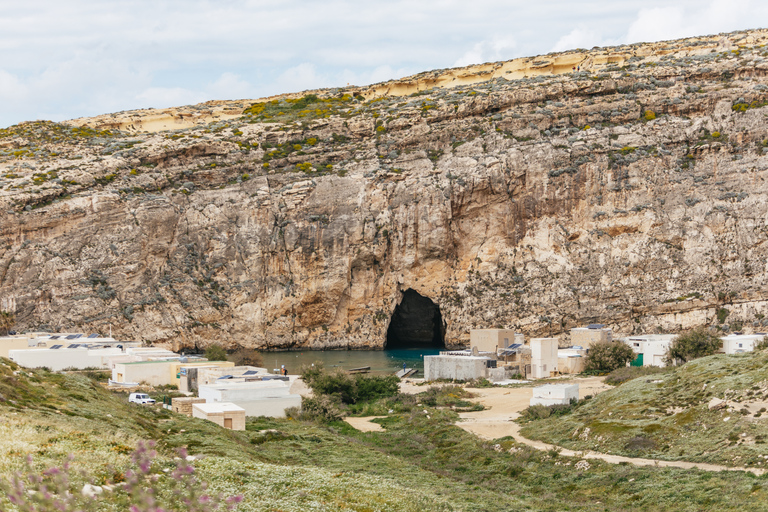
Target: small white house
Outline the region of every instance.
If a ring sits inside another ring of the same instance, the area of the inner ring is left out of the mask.
[[[534,338],[530,340],[531,354],[531,377],[535,379],[546,378],[550,378],[550,373],[558,371],[558,338]]]
[[[224,428],[235,430],[245,430],[245,409],[232,403],[221,402],[215,403],[196,403],[192,404],[192,416],[196,418],[205,419],[213,422]]]
[[[648,334],[626,337],[622,341],[626,344],[635,352],[636,358],[632,365],[635,366],[652,366],[663,367],[667,365],[665,361],[669,347],[677,335],[671,334]]]
[[[243,408],[247,416],[285,417],[285,408],[301,407],[301,395],[290,393],[290,383],[282,380],[270,380],[242,382],[229,382],[225,380],[211,385],[199,385],[198,396],[206,399],[206,403],[231,402]]]
[[[766,335],[765,333],[755,333],[757,334],[746,335],[732,334],[722,337],[723,343],[722,351],[726,354],[735,354],[753,351],[755,345],[763,339]]]
[[[579,400],[579,384],[548,384],[533,388],[533,395],[530,401],[530,405],[543,405],[547,406],[559,404],[569,404],[572,399]]]

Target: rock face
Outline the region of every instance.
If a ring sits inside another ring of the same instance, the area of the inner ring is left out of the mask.
[[[223,103],[165,111],[140,111],[61,124],[36,121],[0,130],[0,309],[16,311],[17,328],[112,333],[123,338],[201,348],[212,342],[277,349],[384,347],[392,317],[410,289],[439,308],[425,314],[450,348],[465,343],[472,327],[510,327],[531,336],[558,335],[587,322],[604,323],[624,333],[672,331],[705,324],[733,330],[763,330],[768,302],[768,155],[768,32],[756,31],[713,37],[576,52],[428,73],[369,87],[330,90],[257,102]],[[199,112],[196,122],[180,122],[176,131],[141,132],[137,129],[166,129],[170,120]],[[409,323],[398,313],[395,330]]]

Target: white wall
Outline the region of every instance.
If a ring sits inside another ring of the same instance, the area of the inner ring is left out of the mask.
[[[530,401],[530,405],[545,405],[566,404],[570,403],[571,399],[579,400],[579,388],[578,384],[552,384],[537,387],[533,389],[533,395]]]
[[[176,361],[154,361],[150,362],[117,363],[112,371],[112,380],[117,382],[146,383],[153,386],[167,385],[172,384],[170,377],[170,365]]]
[[[733,354],[747,352],[752,352],[756,343],[762,340],[765,336],[764,334],[744,335],[736,335],[732,334],[723,337],[723,351],[727,354]]]
[[[231,402],[245,409],[247,416],[285,417],[285,409],[291,407],[301,407],[301,396],[297,394],[290,394],[290,383],[278,380],[270,380],[268,381],[244,382],[226,383],[200,386],[198,392],[199,397],[205,398],[207,403],[216,402]]]
[[[555,338],[534,338],[530,340],[531,352],[531,377],[536,379],[541,378],[548,378],[551,371],[557,371],[558,353],[558,340]]]
[[[470,380],[486,377],[487,362],[490,358],[475,356],[463,356],[438,355],[436,356],[424,356],[424,373],[426,382],[439,379]]]
[[[9,358],[23,366],[31,368],[45,367],[53,371],[59,371],[69,368],[81,369],[92,368],[108,369],[108,359],[119,355],[123,353],[121,349],[113,348],[94,349],[80,348],[69,349],[65,348],[58,349],[42,348],[9,351]]]

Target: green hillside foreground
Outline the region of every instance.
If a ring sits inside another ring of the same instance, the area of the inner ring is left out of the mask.
[[[249,419],[246,432],[226,431],[209,422],[179,416],[158,407],[128,405],[125,394],[109,392],[88,377],[23,369],[8,360],[0,360],[0,472],[8,476],[20,468],[25,457],[30,454],[39,470],[63,463],[71,453],[74,466],[88,473],[75,482],[75,489],[87,480],[99,484],[125,473],[131,451],[140,440],[156,440],[160,455],[156,462],[161,468],[172,464],[175,448],[182,447],[203,458],[194,462],[199,478],[209,483],[211,489],[228,495],[241,494],[244,499],[238,510],[281,511],[391,511],[626,510],[768,510],[768,478],[739,472],[718,473],[615,465],[590,460],[586,468],[580,460],[533,450],[507,438],[486,443],[453,425],[458,416],[450,410],[420,407],[407,414],[393,414],[380,420],[387,432],[361,433],[342,423],[326,425],[289,420]],[[112,501],[116,493],[102,496],[103,510],[120,510]]]
[[[712,463],[738,467],[768,468],[768,354],[765,350],[752,353],[735,355],[720,354],[691,361],[669,372],[640,377],[603,393],[577,407],[571,414],[528,423],[522,430],[524,436],[576,450],[589,450],[635,457]],[[728,401],[718,409],[708,407],[714,398]]]

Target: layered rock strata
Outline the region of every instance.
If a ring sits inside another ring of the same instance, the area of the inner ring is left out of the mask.
[[[59,124],[35,121],[0,130],[0,309],[15,311],[18,328],[112,332],[121,337],[199,349],[212,342],[275,349],[384,347],[392,314],[410,289],[438,305],[447,346],[463,345],[471,328],[504,326],[535,336],[557,335],[588,322],[606,323],[620,333],[674,331],[706,323],[724,330],[763,330],[768,302],[768,184],[768,31],[754,31],[668,42],[579,51],[454,70],[436,71],[369,87],[328,90],[256,101],[224,102],[164,111],[137,111]]]

